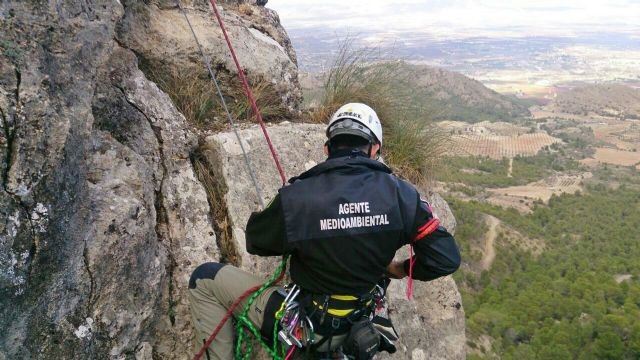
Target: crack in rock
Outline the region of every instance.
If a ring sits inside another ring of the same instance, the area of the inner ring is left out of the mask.
[[[158,190],[154,191],[155,195],[155,200],[154,205],[156,212],[156,224],[155,229],[158,241],[162,242],[162,239],[167,239],[169,243],[164,245],[167,250],[168,259],[167,272],[169,280],[168,285],[169,289],[169,316],[171,324],[175,326],[175,308],[177,305],[176,294],[176,290],[174,282],[174,272],[177,265],[173,251],[174,242],[168,229],[169,221],[167,214],[167,210],[163,193],[164,187],[164,183],[167,178],[169,173],[164,152],[164,141],[162,137],[162,129],[154,124],[154,122],[140,107],[128,98],[125,90],[121,87],[113,85],[123,93],[124,99],[144,117],[148,122],[157,140],[160,159],[160,164],[163,170],[163,172]]]

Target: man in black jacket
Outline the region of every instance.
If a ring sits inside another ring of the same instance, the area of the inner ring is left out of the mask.
[[[279,193],[265,210],[252,214],[245,229],[248,253],[264,256],[291,255],[290,264],[291,279],[303,291],[300,300],[313,322],[319,338],[330,339],[325,350],[336,348],[345,338],[352,322],[371,315],[372,291],[384,276],[398,280],[408,276],[414,279],[426,281],[453,273],[460,265],[460,255],[454,239],[439,223],[428,203],[422,200],[413,186],[393,175],[388,167],[378,160],[382,141],[382,129],[376,113],[365,104],[351,103],[343,106],[334,114],[327,129],[328,140],[325,146],[326,161],[293,179]],[[190,283],[191,302],[197,343],[201,345],[235,297],[263,280],[234,267],[207,262],[194,271]],[[251,321],[266,335],[272,333],[273,315],[282,302],[282,296],[273,288],[260,295],[249,312]],[[214,358],[228,359],[231,353],[230,343],[233,338],[230,327],[223,338],[213,343]],[[396,251],[409,243],[416,253],[412,258],[401,261],[393,261]]]

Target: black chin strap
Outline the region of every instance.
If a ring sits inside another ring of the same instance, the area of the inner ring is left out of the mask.
[[[372,154],[373,146],[375,144],[377,144],[373,141],[369,141],[368,143],[367,152],[366,150],[367,157],[371,159],[372,155],[375,155],[375,160],[378,160],[380,156],[380,149],[376,154]],[[332,155],[331,148],[332,150],[331,141],[330,139],[326,141],[324,145],[327,146],[328,157]]]

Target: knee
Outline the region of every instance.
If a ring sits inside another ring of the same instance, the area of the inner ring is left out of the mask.
[[[196,288],[196,281],[199,279],[209,279],[214,280],[216,276],[220,269],[226,265],[221,263],[213,262],[210,262],[199,265],[193,272],[190,278],[189,283],[189,288],[192,289]]]

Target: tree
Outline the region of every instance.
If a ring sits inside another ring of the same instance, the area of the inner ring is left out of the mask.
[[[623,343],[619,336],[614,333],[610,331],[606,331],[598,336],[598,337],[594,343],[594,354],[600,359],[608,359],[613,360],[622,359],[625,351]]]

